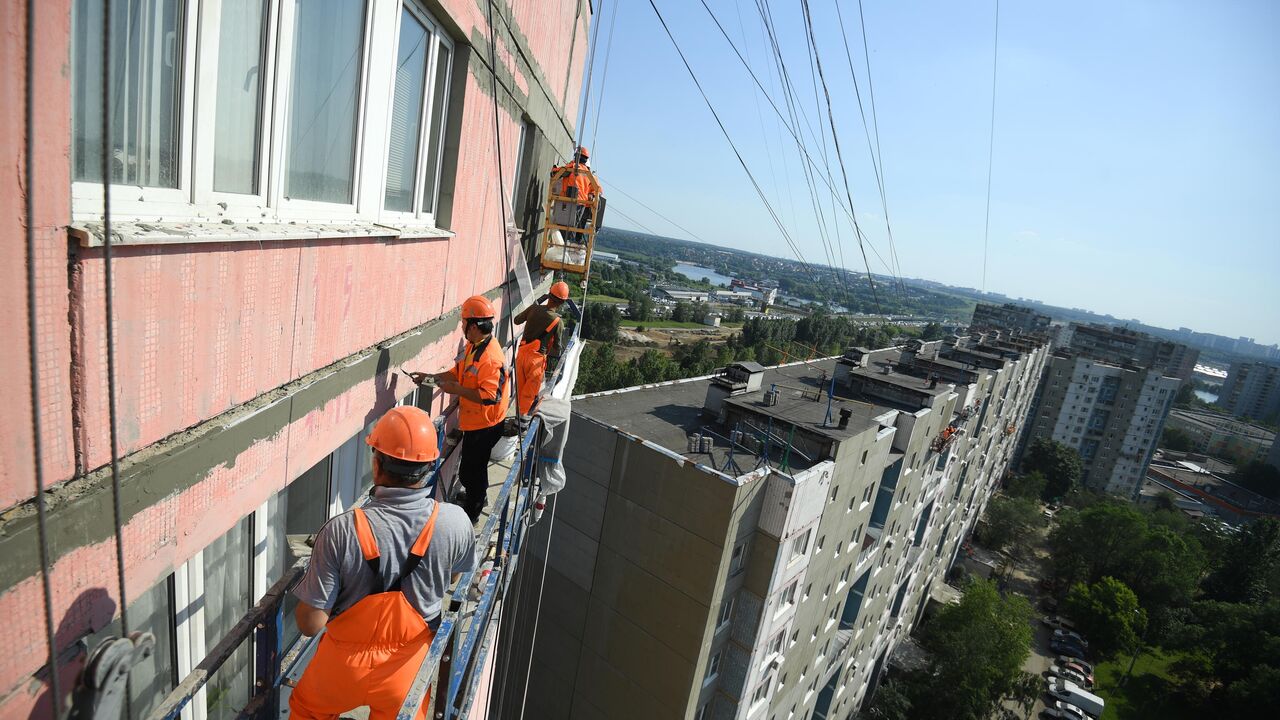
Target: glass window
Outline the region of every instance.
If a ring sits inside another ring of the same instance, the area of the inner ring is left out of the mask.
[[[407,8],[402,7],[396,66],[394,97],[390,123],[390,135],[385,196],[385,207],[389,210],[412,212],[417,173],[422,119],[432,33]]]
[[[432,92],[432,103],[427,150],[423,195],[422,212],[435,213],[442,140],[452,54],[450,49],[442,43],[438,43],[434,68],[435,77]]]
[[[340,0],[299,0],[295,6],[294,40],[291,89],[291,110],[287,146],[287,167],[284,191],[287,198],[350,204],[353,195],[358,111],[363,50],[365,3]]]
[[[173,663],[174,641],[173,622],[174,616],[171,587],[172,575],[149,589],[129,606],[131,631],[148,632],[155,636],[155,651],[133,667],[129,677],[130,705],[129,718],[145,718],[175,686],[175,669]],[[119,617],[86,640],[91,651],[103,640],[120,636]]]
[[[223,639],[250,608],[251,522],[251,516],[243,519],[223,536],[206,547],[203,552],[204,580],[204,609],[206,650],[211,650]],[[248,643],[242,643],[205,685],[207,718],[232,720],[249,701],[252,676],[250,665],[253,659]]]
[[[280,579],[303,554],[307,537],[318,532],[328,516],[331,457],[327,457],[269,500],[267,506],[267,582],[268,588]],[[289,647],[301,637],[293,618],[297,601],[291,593],[285,597],[284,614],[283,647]]]
[[[110,157],[111,182],[146,187],[177,188],[180,161],[181,71],[183,52],[183,5],[177,0],[118,0],[111,6],[110,29],[112,40],[109,70],[111,138],[105,143],[101,133],[102,115],[101,56],[105,25],[102,3],[91,0],[76,0],[72,9],[72,173],[75,181],[101,182],[101,155],[105,144]]]
[[[705,676],[706,680],[709,681],[717,675],[721,656],[720,652],[716,652],[710,657]]]
[[[213,187],[215,191],[256,195],[258,189],[258,162],[261,139],[260,123],[262,108],[263,69],[265,50],[266,0],[222,0],[220,7],[217,80],[214,121]]]

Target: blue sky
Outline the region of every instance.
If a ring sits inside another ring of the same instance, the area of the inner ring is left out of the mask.
[[[1000,6],[1000,43],[986,289],[1163,325],[1280,342],[1280,1],[1006,2]],[[994,2],[863,0],[889,213],[902,275],[976,288],[982,286]],[[586,125],[595,167],[603,178],[711,243],[794,258],[706,108],[646,0],[602,0],[601,36],[589,111],[603,97],[598,126]],[[697,0],[655,0],[745,158],[807,261],[825,262],[826,257],[795,146]],[[872,245],[889,258],[884,217],[832,0],[809,0],[858,219]],[[799,0],[773,0],[770,9],[804,116],[800,122],[812,157],[820,158],[826,117],[815,101]],[[707,0],[781,107],[783,100],[753,0]],[[608,224],[690,237],[616,191],[612,193]],[[840,0],[854,63],[870,114],[856,0]],[[862,267],[846,218],[839,225],[846,265]],[[615,6],[619,12],[605,75],[605,42]],[[826,141],[835,184],[844,190],[828,130]],[[830,193],[820,195],[831,219]],[[873,255],[872,271],[886,271]]]

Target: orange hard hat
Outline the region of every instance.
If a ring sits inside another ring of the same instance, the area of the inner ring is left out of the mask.
[[[561,300],[568,300],[570,293],[569,286],[563,281],[558,281],[551,286],[550,293],[552,296]]]
[[[439,455],[436,429],[429,415],[422,409],[411,406],[397,406],[388,411],[378,422],[366,439],[367,444],[388,457],[411,462],[429,462],[437,459]]]
[[[469,298],[462,304],[461,311],[461,315],[463,320],[493,318],[496,314],[492,304],[487,298],[481,295],[476,295]]]
[[[589,158],[590,154],[586,146],[579,146],[577,149],[576,154],[580,155],[584,158]]]

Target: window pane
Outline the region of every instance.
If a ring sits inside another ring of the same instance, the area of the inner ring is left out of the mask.
[[[432,107],[430,123],[430,132],[428,142],[426,172],[424,184],[422,208],[424,212],[434,212],[435,206],[441,139],[445,111],[451,53],[442,43],[437,43],[438,49],[432,98]]]
[[[171,575],[149,589],[129,606],[131,631],[149,632],[155,636],[155,648],[151,656],[134,665],[129,676],[130,704],[128,717],[145,719],[175,685],[173,659],[173,611],[170,589]],[[120,636],[120,622],[118,617],[86,640],[90,649],[96,648],[101,641]],[[105,592],[99,588],[86,593]]]
[[[264,52],[265,0],[222,0],[220,17],[216,109],[214,121],[215,139],[214,147],[213,184],[216,191],[250,194],[257,192],[262,76],[262,67]]]
[[[113,4],[110,26],[112,40],[109,77],[111,133],[109,149],[112,183],[154,187],[176,187],[179,168],[181,100],[180,65],[183,54],[181,3],[177,0],[119,0]],[[102,3],[94,0],[75,0],[72,15],[72,81],[73,179],[100,183],[103,146],[101,62],[104,25]]]
[[[296,4],[289,138],[285,194],[292,199],[345,203],[352,202],[353,181],[365,11],[365,3],[346,0],[300,0]]]
[[[267,555],[269,559],[266,590],[276,583],[301,555],[293,549],[304,550],[307,536],[317,533],[327,519],[328,510],[331,458],[327,457],[269,500],[268,507]],[[288,647],[301,637],[293,616],[297,601],[291,593],[286,596],[284,618],[284,647]]]
[[[204,608],[206,652],[211,651],[231,630],[250,607],[250,584],[249,580],[251,521],[248,516],[203,550],[204,580]],[[235,718],[248,702],[250,685],[252,680],[250,644],[245,642],[240,644],[228,659],[213,675],[205,687],[207,716],[211,720]]]
[[[413,197],[419,150],[422,110],[431,37],[425,27],[406,9],[402,9],[396,69],[395,92],[391,120],[385,205],[388,210],[413,211]]]

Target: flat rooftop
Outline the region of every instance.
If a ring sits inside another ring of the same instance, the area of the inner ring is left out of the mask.
[[[729,475],[738,476],[753,470],[759,460],[744,448],[736,448],[730,464],[728,434],[733,429],[718,425],[715,418],[703,410],[710,378],[695,379],[609,391],[576,399],[573,404],[575,411],[665,448],[695,462],[711,466]],[[767,431],[768,419],[798,427],[814,435],[840,441],[880,425],[874,418],[895,409],[882,404],[837,399],[831,402],[831,423],[824,427],[828,406],[826,390],[835,366],[834,359],[765,368],[760,390],[725,398],[725,406],[731,415],[750,413],[760,417],[759,431]],[[711,434],[715,440],[712,453],[688,452],[688,437],[696,433]],[[822,458],[813,458],[810,462],[793,454],[789,463],[798,470],[808,467]],[[779,394],[776,405],[764,406],[764,393],[776,384]],[[852,414],[847,429],[837,428],[841,409],[848,409]],[[780,443],[776,443],[770,457],[776,462],[780,457]]]

